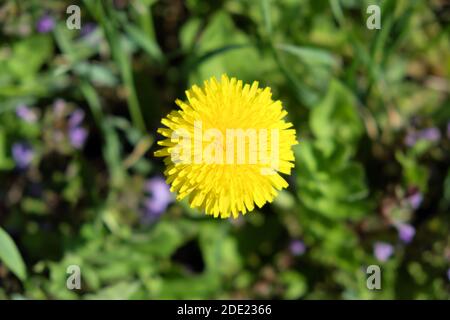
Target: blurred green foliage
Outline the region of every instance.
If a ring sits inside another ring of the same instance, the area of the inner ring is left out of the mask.
[[[450,299],[449,269],[450,265],[450,126],[450,11],[445,1],[405,0],[364,1],[350,0],[226,0],[214,1],[192,0],[80,1],[82,30],[69,30],[66,25],[68,1],[4,1],[0,6],[0,298],[61,299],[274,298],[289,299]],[[189,208],[185,202],[173,203],[159,219],[146,224],[142,218],[143,187],[147,178],[162,175],[163,163],[152,157],[159,119],[175,107],[174,102],[191,85],[224,73],[249,82],[256,80],[272,88],[275,98],[282,100],[299,135],[294,176],[288,178],[290,185],[272,204],[234,221],[213,219]],[[83,148],[73,147],[69,117],[77,110],[85,111],[83,126],[90,133]],[[16,143],[24,141],[32,146],[34,156],[26,170],[19,170],[12,150]],[[366,288],[366,266],[373,264],[382,265],[382,290],[372,291]],[[381,30],[370,30],[366,28],[367,6],[375,3],[381,6]],[[80,265],[82,276],[82,290],[66,289],[67,266]],[[395,253],[386,261],[378,261],[373,246],[380,241],[392,244]],[[413,224],[416,233],[411,243],[403,242],[397,231],[399,224]],[[16,114],[20,105],[27,105],[38,120],[28,122]],[[39,23],[47,14],[56,24],[47,33],[39,29]],[[297,238],[302,240],[307,250],[297,254],[291,245]]]

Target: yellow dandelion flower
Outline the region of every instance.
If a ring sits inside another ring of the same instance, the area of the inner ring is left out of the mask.
[[[195,85],[186,91],[187,101],[175,101],[181,110],[173,111],[160,122],[167,128],[161,128],[157,131],[166,138],[158,143],[163,148],[155,152],[155,156],[164,157],[166,168],[164,173],[171,187],[171,191],[177,193],[177,201],[189,196],[189,206],[203,210],[206,214],[221,218],[238,217],[240,213],[244,214],[255,209],[255,204],[260,208],[267,202],[271,202],[281,189],[285,188],[289,185],[279,174],[290,174],[293,167],[294,155],[291,147],[297,143],[295,130],[292,124],[283,120],[287,114],[279,100],[273,102],[270,88],[259,88],[256,81],[251,85],[247,84],[243,85],[242,81],[222,75],[220,83],[214,78],[204,82],[203,89]]]

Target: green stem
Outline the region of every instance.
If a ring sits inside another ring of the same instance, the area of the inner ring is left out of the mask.
[[[113,9],[106,4],[108,10],[107,14],[101,4],[94,7],[88,4],[88,7],[93,14],[99,21],[104,31],[112,53],[113,57],[117,64],[126,90],[126,95],[128,108],[133,125],[142,132],[146,131],[145,123],[142,115],[138,98],[135,88],[131,64],[130,62],[131,58],[122,45],[121,38],[119,33],[113,24],[114,20]]]

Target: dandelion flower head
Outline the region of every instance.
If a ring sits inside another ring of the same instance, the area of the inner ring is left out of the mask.
[[[292,148],[297,143],[295,130],[292,124],[284,120],[287,114],[279,100],[273,101],[270,87],[260,88],[257,81],[244,85],[242,81],[222,75],[220,82],[215,78],[205,81],[202,88],[196,85],[186,91],[187,101],[176,100],[176,104],[181,108],[172,112],[160,121],[167,128],[160,128],[157,132],[166,138],[157,143],[163,148],[155,152],[155,156],[163,157],[166,168],[164,173],[173,193],[177,193],[177,201],[188,196],[190,207],[202,210],[208,215],[224,218],[232,217],[236,218],[241,214],[253,211],[257,205],[260,209],[266,202],[272,202],[280,190],[287,187],[288,183],[280,174],[290,174],[293,167],[294,156]]]

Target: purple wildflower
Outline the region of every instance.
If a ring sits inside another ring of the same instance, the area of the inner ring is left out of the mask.
[[[81,127],[75,127],[73,128],[69,128],[69,139],[72,146],[77,149],[81,149],[83,146],[88,135],[87,130]]]
[[[169,187],[166,183],[163,178],[159,177],[155,177],[148,180],[145,185],[145,190],[148,194],[144,201],[144,211],[145,217],[151,220],[157,218],[167,209],[168,205],[172,202],[173,198],[172,194],[170,192]]]
[[[420,139],[422,139],[427,140],[433,142],[437,141],[441,138],[441,134],[439,130],[439,129],[432,127],[434,128],[427,128],[420,131],[419,130],[418,137]]]
[[[450,280],[450,267],[447,271],[447,275],[449,282]]]
[[[16,164],[19,169],[26,169],[31,163],[34,157],[34,152],[30,145],[26,144],[28,143],[23,143],[19,142],[21,143],[15,143],[12,147],[12,156]]]
[[[92,33],[96,28],[97,27],[95,23],[91,22],[88,22],[83,25],[80,31],[80,35],[81,37],[85,37]]]
[[[431,142],[435,142],[440,140],[441,136],[441,134],[438,128],[433,127],[431,128],[427,128],[414,132],[409,132],[405,138],[404,142],[407,146],[411,147],[415,145],[418,140],[426,140]]]
[[[68,124],[70,128],[74,128],[80,125],[84,119],[85,115],[84,111],[82,109],[78,109],[74,111],[69,118],[69,120]]]
[[[36,28],[39,33],[47,33],[53,30],[55,26],[55,22],[53,18],[50,15],[46,14],[39,19],[36,25]]]
[[[296,256],[300,256],[304,254],[306,250],[306,247],[303,241],[299,240],[292,240],[289,246],[289,249],[292,255]]]
[[[35,112],[25,105],[19,105],[16,110],[16,115],[21,119],[27,122],[32,123],[36,122],[37,120],[37,116]]]
[[[391,257],[394,252],[394,250],[393,246],[388,243],[382,242],[376,242],[374,246],[374,254],[377,260],[381,262],[385,262],[386,261]]]
[[[416,232],[415,228],[411,225],[402,223],[397,226],[397,227],[400,240],[405,243],[410,243],[414,237]]]
[[[410,147],[414,146],[417,140],[417,134],[414,132],[409,132],[406,136],[404,140],[404,143],[409,147]]]
[[[419,191],[415,191],[414,193],[409,196],[408,196],[407,200],[413,209],[416,210],[419,208],[423,200],[423,196],[421,192]]]
[[[71,115],[68,122],[69,132],[69,138],[71,145],[77,149],[81,149],[84,144],[88,134],[87,130],[81,127],[82,122],[85,116],[84,111],[80,109],[76,109]]]

